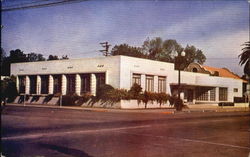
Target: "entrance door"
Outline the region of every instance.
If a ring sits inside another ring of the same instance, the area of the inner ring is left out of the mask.
[[[193,102],[193,90],[192,89],[188,89],[187,96],[187,101],[189,102]]]

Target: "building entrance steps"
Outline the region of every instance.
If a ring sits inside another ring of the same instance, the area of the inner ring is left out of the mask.
[[[15,104],[19,103],[20,97],[21,96],[17,96],[14,101],[13,103],[17,103]]]
[[[59,102],[59,97],[53,97],[48,103],[47,101],[47,105],[57,105]]]
[[[38,97],[40,98],[36,101],[32,102],[34,104],[43,104],[44,102],[45,97]]]

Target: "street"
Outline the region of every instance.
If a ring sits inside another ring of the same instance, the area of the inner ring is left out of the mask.
[[[2,111],[1,118],[1,141],[2,154],[7,157],[90,157],[155,157],[248,157],[250,150],[250,112],[227,112],[223,113],[209,112],[180,113],[170,114],[164,110],[150,113],[146,113],[140,110],[137,112],[118,112],[98,110],[92,111],[87,109],[81,110],[29,107],[6,106]]]

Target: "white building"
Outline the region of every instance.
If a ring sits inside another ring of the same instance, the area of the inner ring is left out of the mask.
[[[41,95],[61,93],[65,95],[69,93],[76,93],[79,95],[88,92],[95,96],[97,87],[103,84],[109,84],[116,88],[130,89],[130,88],[134,83],[138,83],[145,90],[155,92],[165,92],[171,94],[175,93],[178,86],[178,72],[174,68],[174,64],[163,62],[144,59],[125,56],[112,56],[108,57],[89,58],[79,59],[59,60],[35,62],[19,63],[11,64],[11,74],[17,76],[17,88],[20,94],[28,94]],[[243,80],[236,77],[224,77],[210,72],[197,64],[192,64],[186,70],[188,71],[181,71],[181,87],[186,102],[195,103],[208,103],[229,102],[233,102],[234,97],[242,97],[242,86]]]

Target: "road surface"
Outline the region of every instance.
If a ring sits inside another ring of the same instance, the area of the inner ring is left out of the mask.
[[[250,112],[241,112],[219,113],[213,112],[201,113],[197,112],[193,113],[183,113],[171,114],[159,111],[147,113],[142,111],[134,112],[103,112],[99,110],[94,111],[44,108],[7,106],[3,109],[1,114],[2,122],[1,126],[2,140],[1,146],[3,155],[7,157],[90,157],[180,157],[248,157],[250,150]]]

